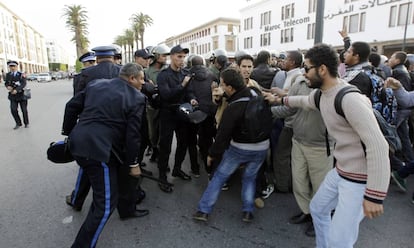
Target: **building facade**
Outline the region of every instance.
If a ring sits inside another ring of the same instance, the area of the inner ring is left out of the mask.
[[[19,64],[19,70],[27,73],[48,71],[48,59],[46,49],[46,43],[44,37],[4,5],[0,2],[0,62],[0,66],[3,72],[8,72],[7,63],[8,60],[16,60]]]
[[[364,41],[376,48],[378,52],[389,56],[395,51],[404,49],[407,53],[414,53],[414,29],[413,0],[334,0],[324,1],[323,30],[323,42],[331,45],[339,49],[343,47],[343,41],[338,31],[346,28],[352,41]],[[241,29],[239,35],[239,49],[245,50],[253,54],[265,49],[271,51],[306,50],[313,46],[315,36],[317,0],[262,0],[254,3],[240,10],[241,18]]]
[[[212,51],[216,49],[225,49],[230,55],[239,49],[237,38],[240,30],[240,19],[226,18],[220,17],[209,22],[178,35],[166,39],[165,44],[170,47],[180,44],[184,47],[189,48],[191,54],[197,54],[208,58]]]

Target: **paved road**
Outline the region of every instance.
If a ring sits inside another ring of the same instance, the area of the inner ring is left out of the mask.
[[[71,96],[71,82],[63,80],[49,83],[30,83],[33,99],[29,101],[30,129],[11,130],[14,124],[11,116],[5,88],[0,89],[0,157],[0,248],[21,248],[25,247],[44,248],[69,247],[86,215],[90,197],[81,213],[72,211],[64,202],[64,198],[73,188],[78,167],[73,163],[64,165],[54,165],[46,159],[46,150],[50,142],[61,139],[60,131],[65,103]],[[107,248],[151,247],[155,248],[232,247],[261,247],[265,248],[278,247],[314,247],[314,239],[304,236],[305,225],[288,225],[287,219],[299,211],[291,194],[273,194],[265,202],[265,208],[256,211],[254,223],[246,224],[241,222],[240,210],[241,206],[239,181],[235,181],[229,191],[222,193],[208,224],[195,223],[191,218],[201,194],[207,183],[206,175],[202,174],[201,178],[186,182],[175,179],[170,179],[176,186],[173,194],[162,193],[154,182],[146,180],[142,183],[148,195],[140,207],[150,209],[150,216],[121,222],[116,211],[112,216],[104,229],[97,247]],[[414,247],[412,240],[414,217],[414,205],[410,201],[411,193],[414,189],[414,180],[410,178],[409,182],[410,194],[401,194],[395,185],[390,186],[389,195],[385,203],[385,215],[374,220],[364,220],[361,226],[359,239],[355,247],[367,248]],[[148,168],[156,173],[155,164],[148,163]],[[189,166],[187,160],[182,168],[188,172]]]

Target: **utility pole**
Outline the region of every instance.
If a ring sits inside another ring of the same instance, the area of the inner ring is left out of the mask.
[[[315,29],[315,33],[314,44],[321,43],[323,40],[323,33],[324,15],[324,10],[325,0],[317,0],[316,15]]]
[[[411,7],[411,5],[412,5],[410,0],[408,2],[408,4],[406,14],[405,26],[404,31],[403,42],[402,47],[402,51],[406,50],[405,49],[406,43],[406,38],[407,30],[409,19],[409,15]]]

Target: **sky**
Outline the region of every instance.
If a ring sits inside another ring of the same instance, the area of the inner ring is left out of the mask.
[[[130,18],[133,14],[141,12],[150,16],[153,20],[153,25],[147,27],[144,36],[144,46],[155,45],[163,41],[169,37],[180,34],[210,21],[219,17],[241,18],[239,10],[255,2],[247,0],[207,0],[203,1],[191,0],[175,0],[171,1],[167,0],[140,0],[122,0],[108,1],[86,0],[58,0],[54,1],[48,0],[0,0],[5,5],[27,23],[46,38],[55,40],[72,54],[75,54],[75,45],[70,41],[73,35],[65,26],[65,19],[63,16],[65,5],[81,5],[87,11],[90,48],[97,46],[112,44],[116,36],[123,34],[125,29],[130,28],[131,24]]]

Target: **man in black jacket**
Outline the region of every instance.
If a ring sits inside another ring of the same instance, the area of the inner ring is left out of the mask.
[[[134,64],[127,64],[120,70],[120,78],[97,80],[87,85],[84,91],[77,94],[66,104],[62,134],[68,135],[72,154],[90,181],[93,191],[93,201],[88,214],[74,242],[72,247],[95,247],[100,234],[114,209],[117,205],[121,218],[126,218],[141,214],[135,212],[135,199],[134,192],[128,191],[128,180],[118,181],[118,173],[134,176],[139,176],[141,172],[137,161],[141,135],[140,128],[145,106],[145,98],[139,91],[142,86],[144,76],[142,67]]]
[[[159,174],[159,178],[164,181],[167,181],[168,164],[174,132],[176,133],[177,145],[175,155],[175,161],[174,168],[172,172],[172,177],[178,177],[184,180],[191,180],[190,176],[181,170],[181,163],[184,159],[187,149],[187,145],[185,141],[186,127],[178,116],[178,109],[179,105],[185,102],[189,102],[193,105],[197,105],[194,95],[191,92],[189,83],[191,78],[189,74],[181,69],[184,65],[184,60],[189,51],[187,48],[182,48],[179,44],[171,49],[170,53],[171,63],[169,67],[161,71],[157,77],[158,88],[161,99],[160,114],[160,150],[158,162]],[[169,193],[173,191],[172,187],[162,183],[158,185],[162,191]]]
[[[241,74],[236,69],[227,69],[221,73],[220,84],[228,98],[229,105],[224,111],[217,133],[215,141],[210,149],[207,161],[208,165],[211,165],[213,160],[223,157],[204,193],[198,205],[198,210],[193,216],[194,220],[207,221],[208,215],[212,212],[214,204],[217,200],[222,187],[228,179],[241,164],[245,165],[242,182],[242,199],[243,205],[242,209],[243,213],[242,217],[242,221],[250,223],[253,219],[255,188],[255,180],[258,172],[266,156],[269,145],[269,137],[258,140],[253,140],[250,136],[252,135],[244,122],[244,114],[249,101],[236,101],[245,97],[252,97],[251,89],[247,87]]]
[[[196,125],[194,124],[190,125],[188,136],[188,142],[191,167],[191,171],[195,177],[200,177],[200,170],[197,157],[197,142],[200,152],[201,158],[204,164],[206,170],[209,174],[211,172],[207,166],[207,161],[208,151],[213,142],[214,137],[216,133],[215,122],[215,116],[217,105],[213,103],[211,86],[213,82],[218,81],[215,76],[203,63],[204,58],[196,54],[191,60],[192,66],[190,70],[191,74],[194,75],[191,81],[192,90],[198,102],[198,109],[208,115],[206,119]],[[198,143],[197,140],[197,133],[198,135]]]
[[[9,91],[8,98],[10,101],[10,107],[12,115],[16,123],[15,127],[12,129],[16,130],[22,126],[22,122],[20,117],[18,113],[18,106],[19,104],[23,115],[23,123],[25,124],[25,128],[27,128],[29,124],[28,114],[27,109],[27,103],[28,103],[27,99],[24,95],[24,89],[26,86],[26,79],[24,74],[18,71],[18,62],[14,61],[8,61],[7,64],[9,66],[10,72],[6,74],[5,81],[5,85],[8,91]]]

